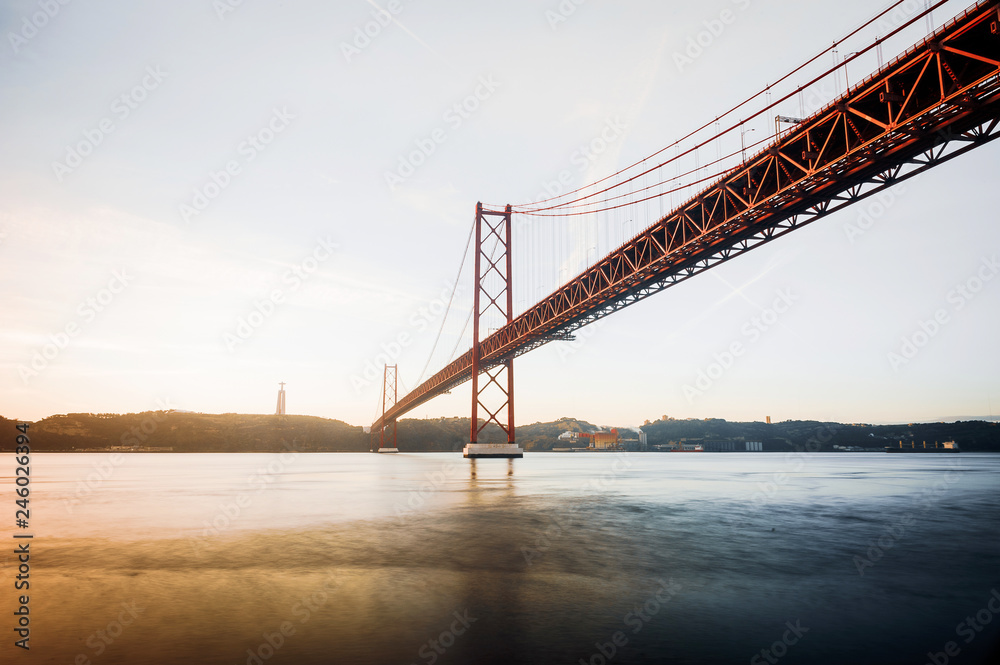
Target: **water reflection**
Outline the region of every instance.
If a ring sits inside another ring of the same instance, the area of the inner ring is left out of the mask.
[[[482,459],[481,463],[489,466],[484,468],[490,471],[501,467],[497,466],[504,461],[506,462],[506,475],[509,479],[513,479],[514,473],[515,460],[511,458],[505,458],[504,460],[496,459],[497,460],[486,459]],[[480,460],[476,458],[472,458],[468,460],[469,466],[469,475],[470,481],[477,481],[480,470],[479,466]],[[478,485],[469,485],[471,487]]]
[[[851,558],[912,509],[912,499],[951,469],[938,460],[895,460],[816,456],[802,472],[791,473],[762,508],[749,510],[745,498],[783,469],[779,456],[631,456],[624,472],[613,475],[615,456],[545,455],[517,460],[463,460],[455,455],[314,455],[276,475],[259,494],[246,479],[267,464],[267,456],[134,456],[68,516],[59,502],[93,461],[82,455],[42,458],[45,480],[37,500],[44,537],[32,610],[38,625],[36,663],[74,662],[80,653],[97,663],[333,663],[506,663],[585,663],[620,630],[628,636],[612,663],[744,662],[782,635],[784,622],[799,619],[812,630],[782,662],[843,663],[914,662],[946,641],[954,626],[940,618],[975,613],[999,584],[1000,542],[982,536],[1000,530],[1000,462],[970,458],[959,482],[915,517],[884,559],[859,577]],[[625,619],[660,587],[660,580],[674,580],[682,589],[634,634]],[[143,608],[136,620],[99,654],[87,643],[133,601]],[[973,663],[990,648],[998,621],[963,651],[964,662]],[[231,524],[192,549],[200,524],[228,514]],[[280,634],[286,621],[295,633]]]

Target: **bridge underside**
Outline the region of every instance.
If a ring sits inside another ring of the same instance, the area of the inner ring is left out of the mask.
[[[1000,137],[1000,15],[996,0],[989,0],[959,16],[790,131],[732,171],[480,343],[477,349],[480,372],[495,367],[715,266]],[[470,350],[409,393],[372,426],[379,427],[471,378],[474,352]]]

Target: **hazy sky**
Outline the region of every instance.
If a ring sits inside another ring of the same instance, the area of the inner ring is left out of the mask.
[[[303,2],[44,0],[0,3],[0,277],[0,414],[28,420],[65,412],[126,412],[171,407],[208,412],[273,412],[278,381],[287,381],[288,411],[369,424],[377,409],[383,352],[399,363],[403,386],[416,385],[440,323],[440,304],[458,270],[476,201],[521,203],[533,199],[565,170],[577,187],[660,149],[782,75],[874,14],[873,3],[758,0],[675,2],[628,0],[465,2],[434,0]],[[911,181],[879,206],[861,203],[611,317],[570,345],[553,343],[516,361],[518,423],[572,416],[603,424],[636,424],[659,416],[902,422],[1000,411],[1000,278],[1000,234],[994,198],[1000,146],[994,143]],[[448,361],[468,315],[469,271],[429,371]],[[412,416],[469,415],[469,384],[413,412]],[[655,219],[637,217],[592,246],[596,255]],[[923,345],[904,364],[890,359],[914,335]],[[579,148],[604,135],[609,148],[582,162]],[[722,371],[711,368],[735,342],[744,352]],[[966,7],[951,2],[933,16],[937,25]],[[718,376],[695,395],[700,371]],[[380,25],[376,5],[395,13]],[[583,233],[567,224],[556,232]]]

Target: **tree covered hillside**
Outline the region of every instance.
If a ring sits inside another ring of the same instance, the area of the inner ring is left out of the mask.
[[[157,411],[134,414],[69,414],[52,416],[31,424],[29,431],[33,451],[68,451],[123,446],[143,448],[172,448],[174,452],[276,452],[292,447],[301,451],[363,451],[368,449],[369,437],[360,429],[339,421],[307,416],[290,416],[194,413]],[[13,437],[0,437],[0,450],[12,450]],[[13,431],[13,423],[7,428]]]

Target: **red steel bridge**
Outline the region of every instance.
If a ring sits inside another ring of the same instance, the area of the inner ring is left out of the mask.
[[[372,426],[373,450],[395,447],[395,423],[404,413],[472,379],[471,442],[475,443],[489,422],[501,427],[510,443],[515,443],[513,359],[553,340],[567,339],[576,330],[691,277],[1000,137],[1000,0],[983,0],[960,14],[807,118],[777,118],[794,126],[767,139],[749,158],[741,151],[739,164],[706,183],[695,195],[516,317],[513,307],[511,243],[513,215],[554,216],[591,215],[664,195],[664,190],[648,187],[616,196],[609,179],[544,202],[496,209],[477,204],[475,232],[475,286],[472,348],[398,400],[394,385],[383,393],[382,414]],[[488,312],[506,323],[485,337],[479,323]],[[910,20],[908,26],[944,2],[940,2]],[[741,122],[721,132],[740,131]],[[881,38],[867,48],[881,48]],[[781,99],[763,110],[775,108]]]

